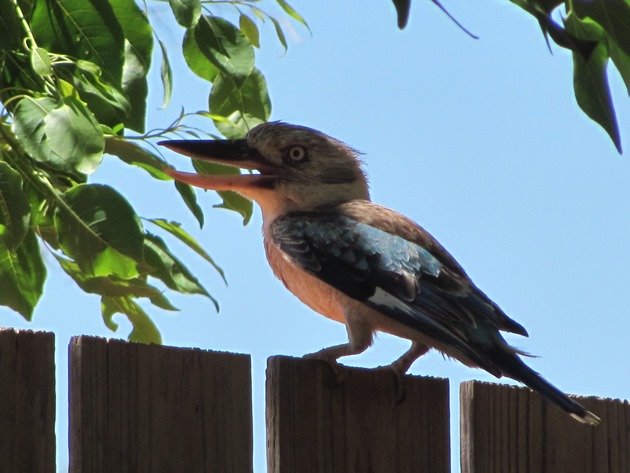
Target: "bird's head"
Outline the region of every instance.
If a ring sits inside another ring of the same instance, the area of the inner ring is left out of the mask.
[[[258,171],[258,174],[229,175],[204,175],[167,170],[169,174],[176,180],[207,189],[235,191],[258,202],[265,214],[277,214],[295,210],[308,210],[325,205],[357,199],[369,199],[368,185],[357,152],[345,144],[314,129],[278,122],[269,122],[255,127],[249,131],[244,139],[234,140],[172,140],[158,143],[177,152],[199,160],[208,161]]]

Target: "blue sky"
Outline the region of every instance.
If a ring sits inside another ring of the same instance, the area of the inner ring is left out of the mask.
[[[579,112],[573,95],[571,57],[556,46],[550,55],[536,22],[508,1],[448,2],[447,7],[481,39],[472,41],[429,2],[414,2],[408,28],[399,32],[391,2],[314,2],[294,0],[294,5],[310,23],[314,36],[298,25],[289,37],[289,51],[284,55],[269,24],[262,27],[262,50],[257,52],[257,64],[266,76],[273,106],[272,119],[316,127],[364,152],[373,200],[406,214],[432,232],[461,263],[477,285],[529,330],[530,338],[509,337],[512,344],[541,357],[529,360],[529,364],[566,392],[630,399],[630,379],[625,333],[630,332],[630,316],[627,304],[630,230],[627,208],[630,201],[630,160],[618,155],[605,132]],[[187,261],[222,306],[219,315],[203,297],[172,297],[181,313],[153,312],[166,344],[250,353],[253,361],[255,444],[255,471],[264,472],[264,370],[267,357],[278,354],[298,356],[345,341],[345,328],[314,313],[287,292],[267,268],[261,244],[259,210],[246,228],[237,214],[210,208],[218,200],[211,194],[199,194],[207,213],[205,229],[199,230],[168,184],[151,182],[141,170],[129,170],[108,156],[91,181],[111,183],[126,194],[143,217],[162,217],[183,222],[226,271],[229,284],[226,288],[216,273],[182,248]],[[122,318],[118,334],[109,333],[100,319],[98,298],[83,295],[61,271],[51,266],[45,294],[31,324],[6,309],[0,309],[1,325],[55,331],[57,339],[60,468],[66,464],[66,347],[70,336],[81,334],[126,337],[131,327]],[[149,4],[169,49],[175,72],[175,89],[170,108],[161,111],[159,77],[154,70],[150,125],[166,126],[183,106],[190,111],[206,108],[209,86],[185,71],[178,55],[181,34],[165,5]],[[450,378],[452,395],[453,438],[457,438],[457,385],[470,378],[494,382],[494,377],[431,353],[413,365],[411,373]],[[373,367],[391,362],[407,349],[408,343],[382,334],[365,354],[344,360],[350,365]],[[630,149],[630,106],[619,75],[611,70],[611,84],[625,147]],[[187,159],[169,155],[169,162],[187,169]],[[265,1],[270,11],[281,14],[273,2]],[[454,465],[460,453],[454,448]]]

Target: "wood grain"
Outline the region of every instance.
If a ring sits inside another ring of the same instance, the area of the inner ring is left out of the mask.
[[[602,419],[601,425],[593,426],[581,424],[531,390],[524,388],[471,381],[460,385],[461,460],[463,473],[630,473],[630,406],[627,401],[600,399],[592,397],[575,397],[579,402]]]
[[[449,397],[447,380],[406,376],[404,380],[405,400],[399,402],[396,378],[391,371],[342,368],[343,379],[339,380],[328,364],[320,361],[280,357],[273,357],[268,360],[267,377],[267,448],[269,473],[406,473],[419,472],[446,473],[450,472],[449,437]]]
[[[45,332],[17,331],[10,329],[0,329],[0,472],[55,473],[55,376],[54,353],[54,334]]]
[[[250,356],[131,343],[88,337],[72,338],[69,349],[70,381],[70,473],[189,473],[252,473],[252,426]]]

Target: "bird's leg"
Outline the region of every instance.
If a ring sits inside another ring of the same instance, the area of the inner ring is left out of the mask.
[[[335,375],[337,382],[343,381],[343,372],[337,361],[341,357],[359,354],[366,350],[372,344],[373,332],[371,328],[356,317],[349,315],[346,319],[346,325],[349,341],[349,343],[332,346],[304,356],[304,358],[311,359],[317,359],[325,361],[329,364]]]
[[[405,396],[404,380],[403,377],[409,369],[416,359],[428,352],[429,348],[427,345],[416,341],[413,341],[411,346],[407,352],[406,352],[399,358],[389,365],[383,368],[391,369],[395,376],[396,380],[397,402],[400,403],[404,400]]]
[[[393,370],[398,373],[401,378],[410,368],[413,363],[420,357],[428,352],[429,348],[428,346],[420,342],[414,341],[408,351],[388,366]]]
[[[337,345],[323,349],[316,352],[304,355],[302,358],[320,360],[326,362],[333,372],[334,374],[336,384],[340,384],[343,380],[344,375],[341,367],[336,360],[340,357],[354,354],[349,342],[346,344]]]

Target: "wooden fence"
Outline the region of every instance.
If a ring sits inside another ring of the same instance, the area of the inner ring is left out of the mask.
[[[69,345],[69,436],[71,473],[252,473],[252,423],[250,358],[244,355],[145,345],[78,336]],[[401,401],[391,372],[344,367],[341,383],[323,362],[274,356],[268,360],[266,397],[268,472],[273,473],[450,473],[449,391],[448,380],[408,376],[404,379],[405,400]],[[577,423],[527,389],[467,381],[460,386],[461,412],[461,461],[463,473],[630,473],[630,409],[629,402],[580,397],[580,401],[604,419],[596,428]],[[54,338],[52,334],[7,330],[0,331],[0,473],[55,473],[55,445]]]

